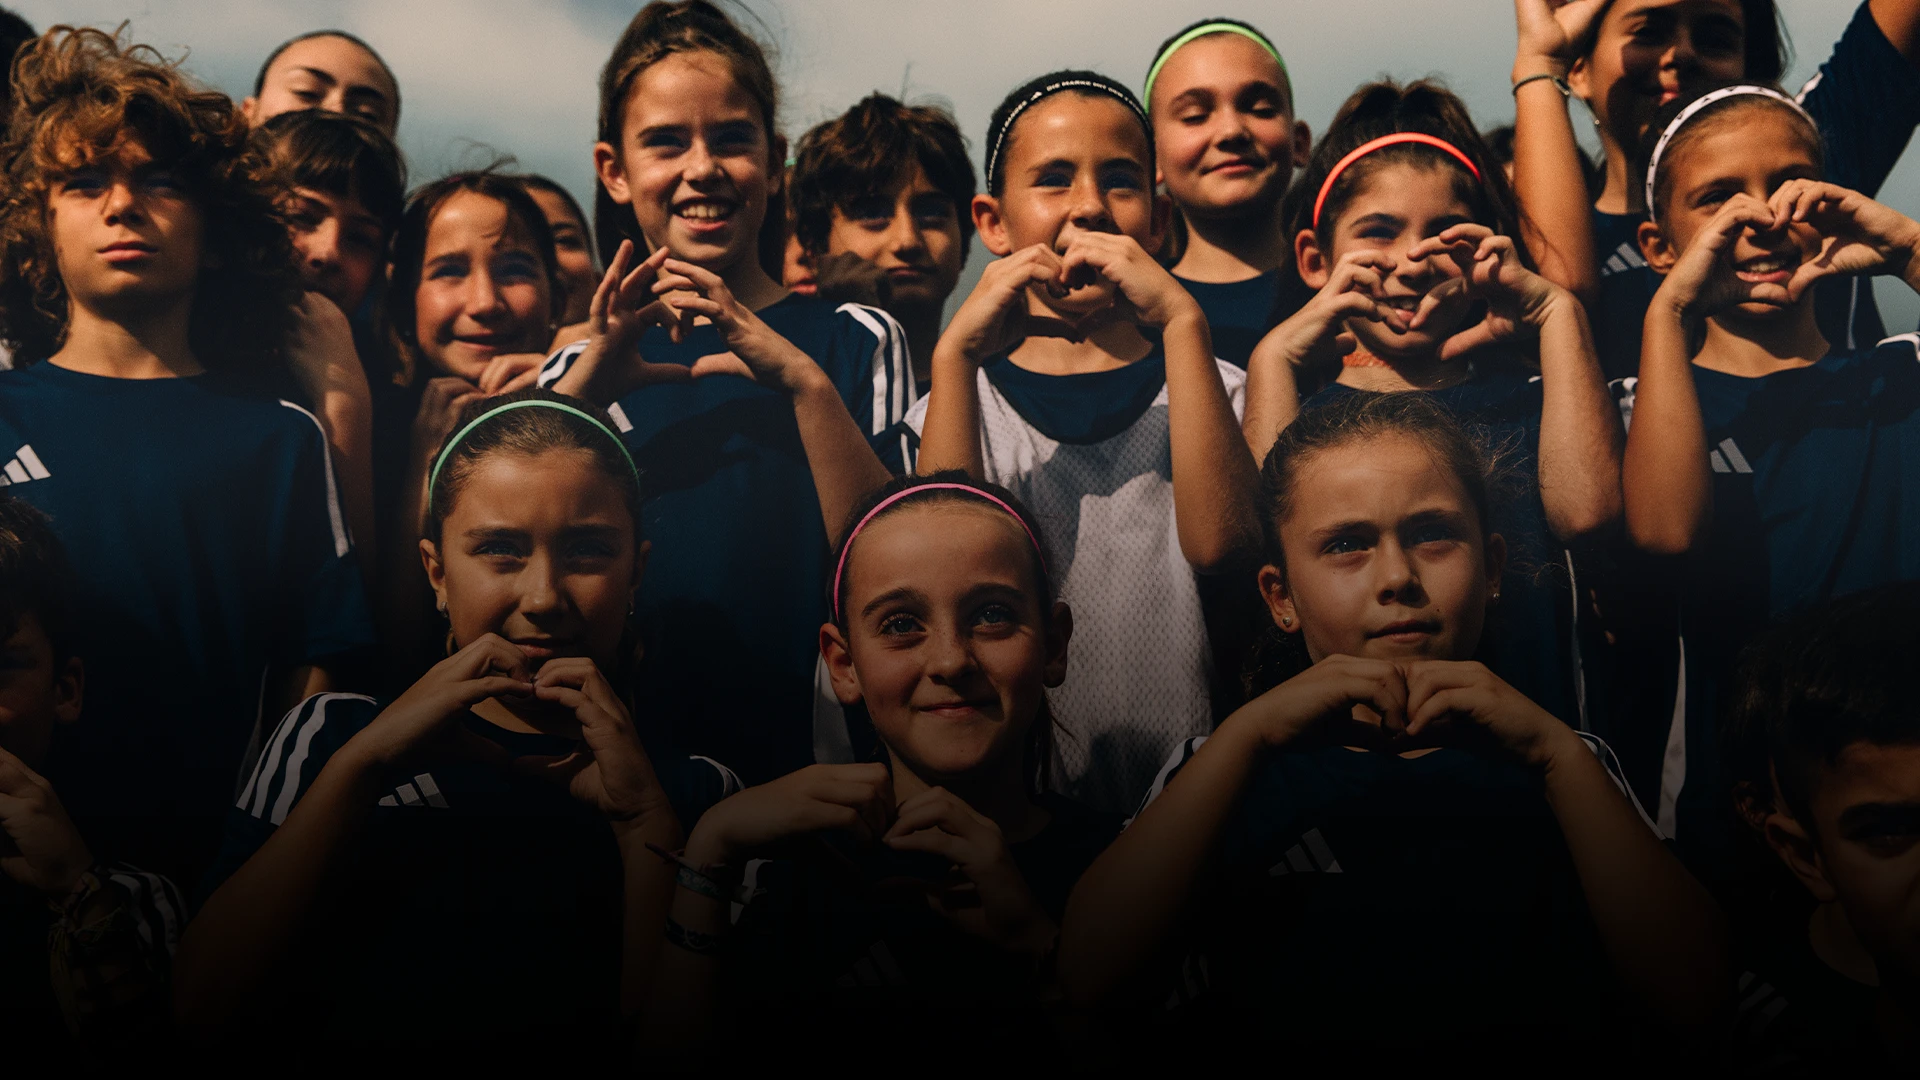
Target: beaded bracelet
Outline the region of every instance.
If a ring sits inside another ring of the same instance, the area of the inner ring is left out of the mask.
[[[1572,94],[1571,88],[1566,79],[1558,75],[1547,73],[1538,73],[1520,79],[1513,83],[1512,91],[1516,97],[1520,88],[1534,82],[1549,79],[1564,98],[1570,98]]]

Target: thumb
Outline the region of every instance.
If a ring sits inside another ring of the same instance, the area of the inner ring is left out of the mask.
[[[714,375],[732,375],[752,379],[754,374],[750,366],[732,351],[705,355],[697,359],[691,367],[691,375],[695,380]]]

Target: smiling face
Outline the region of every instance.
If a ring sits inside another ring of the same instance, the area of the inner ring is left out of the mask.
[[[359,308],[378,274],[384,270],[387,234],[384,224],[355,198],[298,186],[283,205],[304,288],[324,294],[349,316]]]
[[[415,299],[415,332],[422,359],[437,372],[477,382],[489,362],[499,354],[543,351],[549,343],[551,310],[550,282],[534,236],[500,200],[473,192],[461,191],[448,196],[430,221]]]
[[[1644,229],[1649,235],[1642,248],[1652,269],[1665,274],[1734,194],[1744,193],[1763,202],[1788,179],[1820,179],[1821,167],[1807,125],[1782,105],[1759,100],[1723,106],[1688,125],[1659,164],[1660,211],[1657,230]],[[1816,229],[1803,221],[1769,233],[1742,232],[1729,254],[1730,265],[1742,281],[1785,285],[1796,269],[1819,253],[1822,241]],[[1742,317],[1760,319],[1781,317],[1792,308],[1751,301],[1736,308]]]
[[[1031,543],[1018,523],[997,508],[966,501],[911,504],[877,518],[858,535],[846,566],[844,635],[832,625],[823,630],[823,648],[841,701],[864,701],[879,737],[899,761],[930,785],[998,769],[1017,776],[1046,687],[1058,685],[1064,677],[1069,626],[1064,607],[1046,611]]]
[[[83,680],[81,661],[70,656],[64,663],[55,663],[52,643],[35,615],[29,612],[19,617],[11,634],[0,641],[0,747],[36,770],[46,759],[56,725],[76,720],[81,709]]]
[[[1707,83],[1741,79],[1745,68],[1745,17],[1739,0],[1615,0],[1602,18],[1591,53],[1574,64],[1568,79],[1575,93],[1589,102],[1602,128],[1620,148],[1634,146],[1653,113],[1664,103]]]
[[[48,193],[49,233],[54,244],[61,281],[71,302],[93,311],[108,312],[119,309],[150,312],[155,305],[190,303],[203,264],[203,219],[197,203],[186,193],[179,173],[154,163],[139,145],[130,143],[117,154],[51,180]]]
[[[282,113],[316,108],[363,117],[392,137],[397,126],[398,91],[389,72],[371,52],[350,40],[332,35],[322,35],[295,42],[279,52],[265,72],[258,95],[246,99],[241,106],[250,124],[257,126]]]
[[[1145,131],[1131,109],[1111,96],[1064,91],[1043,100],[1018,116],[1002,150],[1004,177],[1001,195],[975,197],[974,220],[983,242],[994,254],[1003,256],[1035,244],[1045,244],[1062,254],[1077,233],[1098,232],[1131,236],[1149,253],[1159,250],[1167,218],[1152,189],[1152,158]],[[1028,291],[1037,303],[1071,320],[1109,305],[1113,299],[1113,286],[1103,281],[1079,285],[1062,298],[1037,285]]]
[[[853,253],[884,271],[891,285],[889,305],[913,309],[939,308],[956,286],[964,259],[959,213],[953,199],[935,186],[919,163],[914,161],[891,191],[857,198],[832,209],[827,254]]]
[[[1313,661],[1335,654],[1384,659],[1468,660],[1478,645],[1489,597],[1496,590],[1504,560],[1504,545],[1496,535],[1485,540],[1479,513],[1462,483],[1426,444],[1410,435],[1391,434],[1347,441],[1316,452],[1296,467],[1290,513],[1279,529],[1285,567],[1263,567],[1259,582],[1275,620],[1284,630],[1301,633]]]
[[[758,104],[734,76],[726,59],[711,52],[683,52],[659,60],[634,78],[625,106],[619,148],[601,144],[595,149],[601,180],[613,202],[630,206],[650,249],[669,248],[675,256],[725,276],[727,269],[752,260],[770,197],[778,192],[780,178],[775,150]]]
[[[439,543],[424,539],[420,545],[430,581],[445,609],[457,645],[462,646],[489,632],[502,636],[526,653],[533,669],[554,656],[586,656],[612,671],[633,592],[639,586],[645,552],[637,547],[633,517],[619,483],[600,470],[591,451],[558,448],[534,456],[496,451],[473,462],[441,526]]]
[[[1309,146],[1305,128],[1293,119],[1284,71],[1261,45],[1238,34],[1220,33],[1199,38],[1169,55],[1154,82],[1151,109],[1160,176],[1175,204],[1188,216],[1237,217],[1252,211],[1270,212],[1276,207],[1296,167],[1304,165]]]
[[[589,248],[590,239],[589,230],[563,196],[543,188],[529,185],[526,191],[541,210],[552,232],[558,275],[566,293],[565,312],[561,320],[564,326],[586,321],[594,292],[600,283]]]
[[[1459,266],[1445,255],[1410,261],[1405,256],[1410,247],[1455,225],[1474,222],[1473,209],[1460,196],[1457,185],[1461,174],[1452,165],[1390,162],[1372,167],[1339,211],[1329,231],[1329,246],[1323,250],[1317,234],[1305,229],[1296,240],[1296,255],[1303,283],[1314,289],[1325,287],[1338,260],[1353,251],[1374,250],[1392,257],[1398,265],[1383,279],[1380,300],[1411,317],[1432,291],[1461,277]],[[1464,295],[1449,288],[1432,316],[1418,331],[1400,332],[1385,324],[1355,318],[1346,324],[1364,348],[1382,359],[1429,356],[1457,329],[1468,310]]]

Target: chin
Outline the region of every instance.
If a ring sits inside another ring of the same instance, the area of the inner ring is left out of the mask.
[[[1394,334],[1383,329],[1376,329],[1370,324],[1356,332],[1356,337],[1363,348],[1382,360],[1422,359],[1432,356],[1444,341],[1444,336],[1436,335],[1424,329],[1403,334]]]
[[[1033,288],[1046,308],[1070,321],[1085,317],[1110,306],[1115,300],[1115,289],[1109,284],[1103,282],[1074,289],[1066,297],[1054,297],[1042,287]]]

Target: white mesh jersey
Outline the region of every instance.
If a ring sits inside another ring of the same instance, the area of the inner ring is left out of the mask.
[[[1186,738],[1210,733],[1213,726],[1209,688],[1213,665],[1195,573],[1180,550],[1175,523],[1167,389],[1164,384],[1140,418],[1115,436],[1089,444],[1057,443],[1030,424],[982,372],[978,375],[986,478],[1015,493],[1039,520],[1059,594],[1072,608],[1074,625],[1065,684],[1048,692],[1059,733],[1052,786],[1068,796],[1105,811],[1131,812],[1170,752]],[[1216,362],[1237,419],[1244,414],[1246,373],[1222,360]],[[917,434],[923,427],[928,399],[922,398],[905,418]]]

